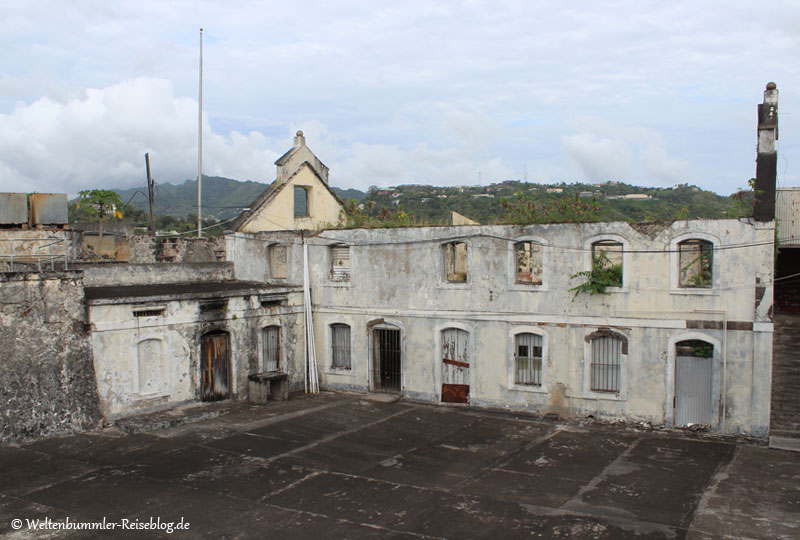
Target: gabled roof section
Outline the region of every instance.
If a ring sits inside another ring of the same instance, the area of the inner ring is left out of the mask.
[[[237,217],[231,224],[231,230],[235,231],[239,231],[248,223],[266,209],[279,193],[287,186],[291,184],[291,180],[297,175],[306,167],[310,170],[319,182],[330,194],[341,208],[344,209],[344,205],[335,193],[330,187],[320,176],[312,165],[308,161],[304,161],[289,178],[284,181],[277,179],[258,197],[251,203],[250,207]]]

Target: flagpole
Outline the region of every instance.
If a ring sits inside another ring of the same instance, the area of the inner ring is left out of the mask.
[[[201,194],[202,184],[202,144],[203,140],[202,131],[202,93],[203,71],[203,28],[200,28],[200,52],[199,75],[199,88],[198,111],[198,173],[197,196],[197,234],[198,238],[202,238],[202,230],[201,226],[202,220]]]

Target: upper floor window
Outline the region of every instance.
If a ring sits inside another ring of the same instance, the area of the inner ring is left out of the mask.
[[[338,323],[331,325],[331,344],[332,358],[331,367],[335,369],[351,369],[350,327],[345,324]]]
[[[689,239],[678,243],[678,250],[679,270],[678,283],[679,287],[696,288],[708,288],[712,287],[713,279],[713,244],[709,241],[698,239]]]
[[[350,279],[351,266],[350,255],[350,248],[346,245],[336,245],[331,247],[331,266],[330,273],[332,281],[349,281]]]
[[[542,285],[542,246],[539,242],[525,241],[514,244],[516,267],[516,282],[537,285]]]
[[[444,259],[444,271],[445,279],[450,282],[467,282],[467,244],[463,242],[450,242],[443,245]]]
[[[294,217],[309,217],[308,198],[308,188],[300,186],[294,186]]]
[[[623,244],[612,240],[601,240],[591,244],[592,268],[592,273],[600,272],[603,273],[603,279],[607,286],[616,287],[623,287]]]

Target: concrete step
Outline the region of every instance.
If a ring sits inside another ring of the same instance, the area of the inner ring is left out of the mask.
[[[130,434],[152,431],[201,421],[218,417],[229,413],[234,405],[232,400],[186,404],[167,409],[130,416],[115,420],[113,425]]]
[[[770,434],[769,441],[769,447],[775,449],[792,451],[796,452],[800,452],[800,433],[796,437],[774,436]]]

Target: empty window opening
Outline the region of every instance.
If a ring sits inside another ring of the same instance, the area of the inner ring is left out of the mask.
[[[618,393],[620,389],[620,374],[623,355],[627,355],[627,340],[623,337],[615,335],[602,335],[591,340],[591,390],[598,392],[609,392]]]
[[[332,368],[337,369],[351,369],[350,333],[350,327],[345,324],[332,324],[331,328]]]
[[[463,242],[451,242],[443,245],[444,256],[445,280],[452,282],[467,282],[467,244]]]
[[[399,329],[381,328],[373,329],[372,340],[373,374],[373,390],[381,392],[395,393],[401,391],[401,335]]]
[[[538,285],[542,284],[542,245],[536,242],[524,241],[515,244],[516,274],[516,282],[523,283]]]
[[[515,384],[541,386],[542,361],[542,336],[530,333],[523,333],[515,335]]]
[[[218,300],[202,301],[200,304],[200,313],[212,313],[226,311],[228,302],[226,298],[225,300]]]
[[[592,273],[601,273],[601,279],[606,282],[607,286],[616,287],[622,287],[623,283],[623,244],[610,240],[602,240],[592,244]]]
[[[350,279],[351,264],[350,259],[350,248],[346,245],[337,245],[331,247],[331,266],[330,273],[332,281],[349,281]]]
[[[698,239],[691,239],[678,243],[679,261],[679,286],[691,288],[711,288],[713,279],[713,244],[707,241]]]
[[[280,366],[280,326],[268,326],[262,330],[263,346],[264,371],[270,372],[279,370]]]
[[[287,247],[284,245],[276,244],[268,247],[268,260],[270,275],[271,278],[280,279],[287,277]]]
[[[309,213],[308,204],[308,188],[304,187],[296,186],[294,188],[294,217],[308,217]]]

